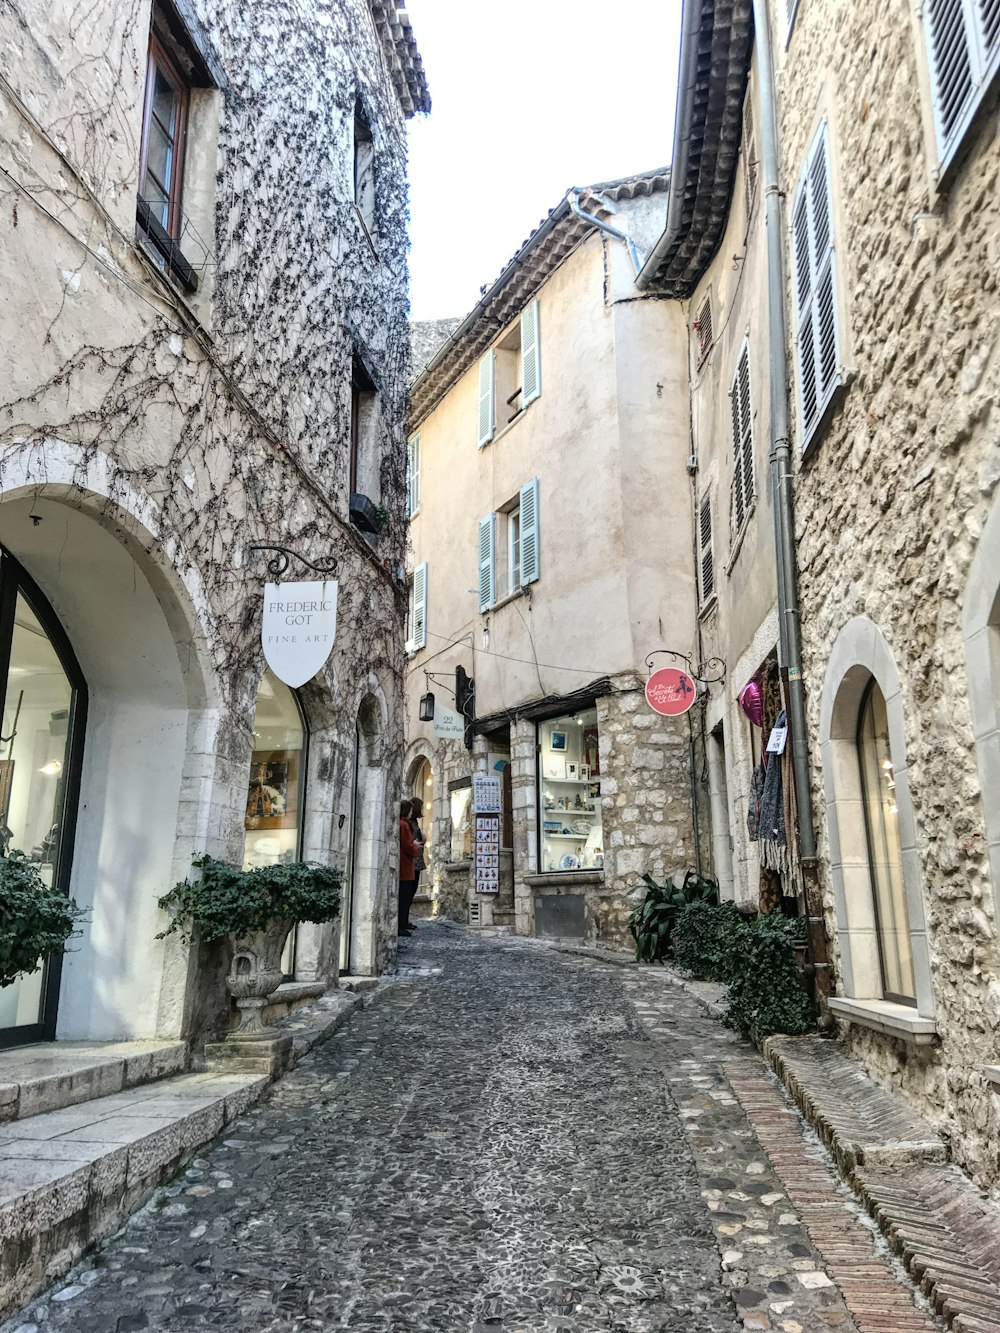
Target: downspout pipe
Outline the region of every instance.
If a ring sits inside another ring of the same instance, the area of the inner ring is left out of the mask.
[[[572,187],[569,191],[567,197],[570,209],[580,219],[625,244],[628,250],[633,266],[634,271],[637,275],[641,267],[637,249],[632,239],[624,232],[614,227],[583,209],[580,200],[585,191],[580,187]]]
[[[799,847],[809,924],[809,942],[818,995],[826,999],[830,989],[825,927],[816,876],[816,848],[806,740],[805,693],[802,679],[801,618],[796,581],[789,407],[786,368],[787,331],[784,300],[785,278],[776,104],[769,16],[766,0],[753,0],[754,35],[758,53],[758,71],[761,112],[761,160],[765,209],[768,304],[769,397],[771,433],[769,462],[774,503],[774,525],[781,659],[786,670],[793,778],[799,820]]]
[[[675,126],[665,229],[636,276],[636,286],[641,291],[647,289],[654,278],[662,260],[672,247],[682,225],[685,190],[690,152],[692,120],[698,71],[699,39],[702,22],[703,0],[684,0],[682,15],[681,54],[681,67],[679,71]]]

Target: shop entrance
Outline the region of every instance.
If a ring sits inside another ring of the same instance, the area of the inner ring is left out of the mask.
[[[0,746],[0,855],[23,853],[46,884],[68,895],[87,701],[86,685],[71,646],[50,605],[16,559],[0,547],[0,678],[5,684]],[[55,1033],[62,956],[0,989],[0,1047],[53,1039]]]

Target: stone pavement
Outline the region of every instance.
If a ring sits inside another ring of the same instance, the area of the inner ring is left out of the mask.
[[[400,976],[338,1034],[316,1051],[86,1263],[0,1331],[92,1333],[216,1329],[237,1333],[296,1333],[300,1330],[440,1330],[444,1333],[587,1333],[591,1330],[714,1332],[774,1328],[786,1333],[916,1333],[940,1328],[833,1175],[828,1159],[752,1048],[738,1041],[653,970],[631,969],[424,924],[402,950]]]

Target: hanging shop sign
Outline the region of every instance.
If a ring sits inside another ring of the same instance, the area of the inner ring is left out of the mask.
[[[439,705],[435,710],[433,720],[433,730],[435,737],[446,739],[453,739],[464,740],[465,732],[465,722],[461,715],[455,711]]]
[[[337,580],[326,579],[301,582],[269,583],[265,585],[262,631],[262,645],[265,659],[276,676],[290,687],[296,688],[306,683],[325,665],[335,641],[338,586]]]
[[[680,716],[688,712],[693,705],[697,695],[697,687],[694,677],[687,672],[673,667],[666,667],[655,671],[648,679],[645,688],[645,696],[650,707],[659,714],[666,716]]]

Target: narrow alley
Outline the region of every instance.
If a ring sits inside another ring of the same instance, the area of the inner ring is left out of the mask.
[[[930,1333],[940,1325],[915,1305],[910,1290],[876,1249],[871,1233],[754,1049],[709,1018],[658,969],[625,968],[508,937],[480,939],[462,928],[423,924],[401,954],[400,975],[381,986],[372,1002],[201,1156],[88,1261],[5,1326],[2,1333],[127,1333],[204,1328],[281,1333],[310,1329],[582,1332],[589,1330],[728,1332],[742,1327],[812,1333],[829,1328]]]

